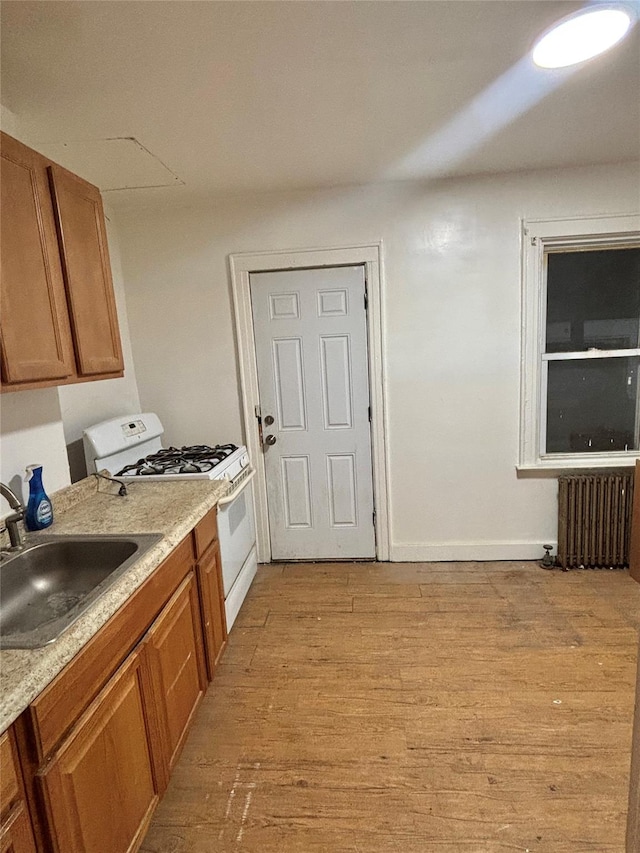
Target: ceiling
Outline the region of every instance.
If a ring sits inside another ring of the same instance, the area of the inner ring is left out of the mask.
[[[122,199],[150,191],[120,188],[165,182],[168,196],[331,186],[630,160],[640,157],[640,25],[623,44],[584,67],[559,71],[534,70],[527,55],[540,31],[583,4],[550,0],[379,0],[266,2],[166,0],[162,2],[46,2],[6,0],[2,4],[2,104],[17,116],[21,135],[56,158]],[[106,147],[112,152],[108,177],[91,158],[104,158]]]

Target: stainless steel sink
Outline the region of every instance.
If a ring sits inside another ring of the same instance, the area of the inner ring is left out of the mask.
[[[0,564],[0,647],[5,648],[36,648],[44,646],[58,638],[63,631],[79,618],[102,593],[153,545],[162,538],[159,534],[116,536],[40,536],[21,551],[4,558]]]

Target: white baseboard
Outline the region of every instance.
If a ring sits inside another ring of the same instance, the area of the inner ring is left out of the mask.
[[[543,543],[512,541],[484,541],[482,542],[452,542],[407,544],[409,543],[390,544],[390,560],[394,562],[429,562],[452,561],[490,561],[513,560],[540,560],[544,555]],[[546,543],[552,545],[552,554],[556,551],[557,543],[548,539]]]

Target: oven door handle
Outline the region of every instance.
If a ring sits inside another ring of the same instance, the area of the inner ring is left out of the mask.
[[[248,474],[246,474],[236,488],[229,494],[225,496],[218,501],[218,506],[222,507],[234,501],[238,495],[242,492],[254,477],[256,473],[256,468],[251,467]]]

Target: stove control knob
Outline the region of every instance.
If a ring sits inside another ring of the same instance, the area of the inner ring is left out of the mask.
[[[248,456],[249,455],[245,454],[241,457],[240,462],[241,469],[242,468],[248,467],[247,466],[249,462]]]

